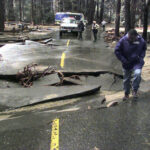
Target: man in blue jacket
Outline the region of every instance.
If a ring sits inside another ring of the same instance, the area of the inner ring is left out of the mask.
[[[123,100],[125,100],[129,99],[130,91],[132,87],[133,98],[138,98],[138,94],[137,93],[140,86],[141,78],[141,72],[144,65],[144,59],[146,51],[146,43],[143,38],[139,35],[138,34],[136,30],[132,29],[128,32],[129,33],[122,38],[120,40],[117,44],[115,49],[115,53],[117,57],[121,62],[123,67],[124,79],[123,81],[124,85],[125,96],[124,96]],[[131,85],[132,74],[133,76],[132,84]]]

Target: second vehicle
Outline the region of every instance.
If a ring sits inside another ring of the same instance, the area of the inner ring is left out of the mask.
[[[72,18],[65,18],[61,21],[60,28],[60,35],[61,37],[63,33],[76,33],[74,34],[78,35],[78,24],[76,19]]]

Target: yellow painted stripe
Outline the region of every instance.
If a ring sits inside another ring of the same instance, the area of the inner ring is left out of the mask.
[[[69,46],[70,42],[70,40],[68,40],[67,43],[67,48]]]
[[[61,57],[61,61],[60,64],[61,68],[64,68],[64,64],[66,56],[65,52],[63,52]],[[70,41],[69,39],[67,42],[67,47],[69,47]]]
[[[61,63],[60,64],[61,68],[64,68],[64,63],[66,55],[63,51],[63,53],[61,57]]]
[[[53,119],[52,127],[51,140],[50,150],[59,150],[59,119],[55,119],[54,121]]]

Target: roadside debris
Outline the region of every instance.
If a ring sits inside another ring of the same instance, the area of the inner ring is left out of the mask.
[[[118,105],[118,102],[117,101],[113,101],[107,104],[107,108]]]
[[[20,70],[18,73],[16,77],[18,79],[16,80],[20,82],[19,83],[25,87],[31,87],[33,84],[33,82],[40,78],[45,77],[43,76],[49,75],[55,73],[55,69],[49,66],[49,67],[44,70],[40,72],[41,71],[37,71],[36,66],[37,68],[37,64],[29,64],[31,65],[27,65],[26,68],[25,66],[22,72]]]
[[[51,38],[45,40],[39,41],[39,43],[44,44],[48,46],[60,46],[60,45],[53,43],[53,39]]]
[[[69,76],[71,77],[66,77],[63,79],[63,83],[68,85],[68,84],[81,85],[82,83],[82,82],[79,76],[76,77],[78,78],[74,78],[74,76]]]
[[[106,98],[102,100],[101,103],[102,104],[106,103]]]
[[[124,32],[120,32],[120,36],[118,37],[115,36],[115,29],[111,29],[111,30],[106,31],[106,34],[104,38],[106,40],[104,41],[110,43],[116,41],[117,41],[122,37],[124,36]]]
[[[93,150],[100,150],[100,149],[96,147],[95,146]]]
[[[47,39],[43,41],[40,42],[43,44],[47,44],[52,41],[54,40],[51,38],[49,39]]]
[[[58,86],[71,85],[82,85],[82,81],[79,76],[75,75],[67,77],[66,78],[62,72],[57,72],[58,75],[60,79],[60,83],[58,83],[50,86]]]
[[[91,106],[88,106],[88,110],[91,110]]]
[[[50,66],[45,69],[41,71],[37,70],[38,66],[37,64],[31,64],[24,67],[23,71],[19,71],[16,76],[17,82],[19,82],[22,86],[27,87],[31,87],[33,84],[33,82],[43,77],[54,74],[55,73],[57,74],[60,80],[61,81],[55,84],[49,85],[46,86],[56,86],[73,85],[82,85],[82,82],[79,76],[75,75],[67,77],[65,77],[63,73],[59,71],[58,73],[55,69],[56,68],[50,67]]]

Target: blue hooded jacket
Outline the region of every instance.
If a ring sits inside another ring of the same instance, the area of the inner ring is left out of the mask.
[[[128,39],[128,34],[126,35],[120,39],[120,40],[117,44],[115,50],[115,54],[117,57],[122,63],[123,68],[127,70],[138,69],[142,69],[142,68],[144,64],[144,58],[146,53],[146,49],[147,49],[145,40],[139,35],[137,36],[137,40],[134,42],[130,42]]]

